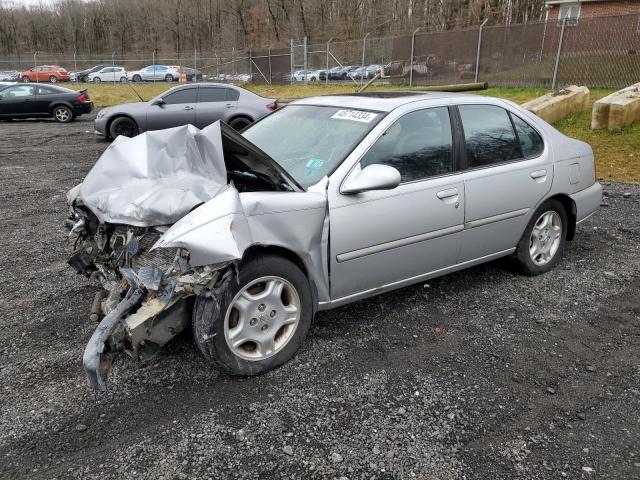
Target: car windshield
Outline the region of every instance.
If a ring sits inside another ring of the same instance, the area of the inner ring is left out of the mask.
[[[333,172],[366,134],[380,121],[384,114],[379,112],[334,107],[316,106],[290,105],[279,110],[247,128],[242,135],[266,153],[281,166],[302,186],[308,187],[316,183]]]

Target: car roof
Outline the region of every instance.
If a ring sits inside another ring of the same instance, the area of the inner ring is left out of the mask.
[[[294,101],[290,104],[342,107],[357,109],[363,109],[387,112],[406,104],[422,100],[426,100],[446,98],[465,98],[469,97],[478,98],[485,98],[468,94],[448,92],[418,92],[396,91],[383,91],[379,92],[370,92],[330,95],[311,97]]]

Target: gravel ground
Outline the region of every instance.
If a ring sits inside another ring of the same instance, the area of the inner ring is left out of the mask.
[[[151,365],[137,366],[123,357],[110,374],[111,391],[97,396],[87,389],[80,361],[84,346],[95,326],[86,319],[96,287],[71,271],[65,263],[71,248],[61,225],[66,214],[64,192],[80,181],[107,144],[91,136],[91,116],[66,126],[47,121],[0,122],[1,291],[0,320],[0,478],[159,479],[276,478],[475,479],[640,478],[640,254],[640,186],[608,183],[606,207],[581,226],[557,270],[533,279],[517,275],[506,261],[499,261],[320,314],[299,356],[278,370],[256,378],[234,380],[209,369],[187,333],[176,338]]]

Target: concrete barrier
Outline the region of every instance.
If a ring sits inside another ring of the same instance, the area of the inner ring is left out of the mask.
[[[552,92],[527,102],[521,106],[537,115],[549,123],[553,123],[565,117],[571,113],[584,111],[589,109],[590,103],[590,93],[588,88],[583,86],[581,87],[575,85],[556,91]]]
[[[635,84],[613,93],[595,102],[593,106],[591,128],[594,129],[613,129],[628,125],[636,121],[640,120],[640,83]]]

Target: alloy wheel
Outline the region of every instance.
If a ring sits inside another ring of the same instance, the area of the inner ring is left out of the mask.
[[[539,266],[545,265],[553,259],[557,252],[561,242],[562,231],[563,227],[560,215],[556,211],[550,210],[541,214],[533,227],[530,238],[529,247],[529,252],[532,262]]]
[[[240,358],[252,361],[259,361],[273,356],[287,345],[293,336],[300,322],[301,314],[301,305],[300,297],[295,287],[284,278],[275,276],[266,276],[254,280],[242,287],[233,299],[228,308],[224,320],[224,336],[230,350]]]
[[[54,115],[57,121],[64,123],[69,121],[71,117],[71,113],[68,109],[63,107],[60,107],[55,110]]]

